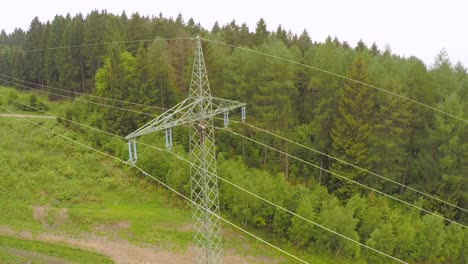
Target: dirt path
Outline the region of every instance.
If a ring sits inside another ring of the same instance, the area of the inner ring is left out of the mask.
[[[56,257],[49,256],[44,254],[33,252],[10,248],[0,246],[0,251],[6,252],[10,254],[22,257],[29,261],[38,260],[42,262],[53,264],[67,264],[71,263],[67,261]],[[27,262],[30,263],[32,262]]]
[[[0,114],[0,117],[8,117],[25,118],[34,118],[51,119],[55,119],[55,117],[53,116],[37,115],[33,115],[15,114]]]
[[[4,226],[0,226],[0,234],[14,236],[22,238],[42,241],[47,242],[63,243],[73,247],[85,250],[98,252],[109,257],[118,264],[139,263],[153,263],[170,264],[193,263],[193,249],[190,249],[185,252],[175,252],[169,251],[156,247],[147,247],[134,245],[125,240],[119,239],[112,239],[91,234],[86,234],[80,237],[72,237],[68,235],[45,232],[34,235],[27,231],[16,231]],[[227,264],[268,263],[272,263],[272,260],[264,257],[242,257],[233,253],[228,251],[223,253],[223,263]]]

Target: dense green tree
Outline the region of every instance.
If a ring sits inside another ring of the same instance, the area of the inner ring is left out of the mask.
[[[66,53],[64,50],[56,49],[50,49],[46,51],[45,58],[45,67],[46,79],[48,86],[55,87],[62,87],[60,80],[60,71],[63,70],[60,66],[69,66],[67,63]],[[47,28],[47,42],[49,46],[54,47],[59,47],[64,46],[63,39],[64,32],[67,25],[67,20],[62,16],[55,16],[53,21],[51,23]],[[51,95],[51,98],[56,98],[55,96]],[[64,75],[61,80],[65,80]],[[67,94],[67,96],[71,94]]]
[[[268,38],[269,34],[265,20],[262,18],[257,22],[254,37],[254,43],[255,45],[259,45],[263,43]]]
[[[304,143],[324,153],[330,154],[331,142],[329,131],[333,125],[333,117],[336,111],[338,99],[338,95],[342,82],[336,77],[317,71],[309,71],[299,68],[296,86],[299,90],[299,95],[296,99],[295,104],[299,119],[305,129],[302,143]],[[347,61],[346,55],[334,46],[329,37],[325,43],[317,47],[309,48],[305,54],[304,59],[305,64],[314,66],[319,64],[325,70],[340,73],[345,73]],[[323,168],[328,169],[329,159],[322,155],[308,155],[301,156],[304,158],[312,158],[312,162]],[[325,176],[322,170],[318,171],[314,170],[314,176],[318,175],[318,181],[322,183],[322,180]]]
[[[380,54],[380,49],[379,51],[378,47],[375,42],[374,42],[371,47],[370,49],[370,53],[374,56],[376,56]]]
[[[280,24],[277,29],[275,34],[276,38],[280,40],[286,45],[288,45],[289,40],[285,29],[284,30]]]
[[[408,166],[410,159],[408,151],[409,147],[409,139],[411,135],[411,118],[412,114],[409,102],[385,93],[377,93],[375,98],[376,110],[372,122],[372,133],[369,138],[370,146],[369,150],[371,154],[369,159],[371,170],[378,173],[383,176],[397,182],[401,182],[402,176],[407,174]],[[404,70],[396,59],[388,55],[384,55],[377,58],[372,58],[369,67],[369,82],[379,87],[383,87],[392,92],[406,96],[402,71]],[[393,183],[385,182],[378,178],[370,175],[364,182],[378,189],[383,189],[394,193],[400,190],[399,186]]]
[[[11,65],[11,72],[12,76],[16,79],[22,80],[25,79],[26,75],[26,69],[25,52],[20,48],[12,48],[10,51],[10,58],[9,58]],[[13,84],[11,79],[7,82],[9,85]],[[25,87],[21,86],[20,85],[20,89],[23,89]]]
[[[432,112],[427,109],[411,103],[408,107],[410,112],[407,119],[409,122],[409,137],[407,140],[407,147],[408,157],[405,163],[405,168],[404,172],[401,176],[400,182],[405,185],[412,185],[420,189],[422,187],[417,185],[422,183],[424,176],[429,177],[435,169],[433,167],[434,163],[427,160],[428,155],[427,150],[429,136],[427,128],[432,121],[433,117]],[[435,99],[433,85],[429,78],[428,72],[423,62],[412,57],[407,63],[407,68],[405,72],[404,85],[408,98],[418,98],[429,105],[434,103]],[[385,52],[383,56],[390,56],[389,52]],[[400,194],[406,189],[401,187]]]
[[[176,84],[176,74],[174,69],[170,63],[169,52],[167,42],[160,39],[155,39],[152,44],[148,47],[148,51],[145,57],[140,59],[145,59],[148,69],[147,78],[148,90],[145,91],[140,95],[147,98],[146,104],[152,105],[157,104],[164,108],[168,108],[174,105],[176,102],[178,94]]]
[[[9,35],[9,38],[8,45],[16,46],[16,47],[24,49],[26,40],[26,32],[20,28],[15,28],[13,32]]]
[[[228,44],[235,45],[239,45],[239,33],[240,29],[235,20],[232,20],[231,22],[223,26],[222,31],[221,29],[221,34],[223,41],[224,41]]]
[[[129,98],[135,98],[135,94],[138,90],[136,87],[135,69],[136,59],[129,52],[125,51],[121,52],[116,48],[109,50],[109,56],[105,61],[104,66],[98,70],[95,77],[96,87],[96,91],[99,96],[109,97],[120,100],[126,100]],[[136,118],[134,113],[126,112],[123,113],[117,109],[107,108],[99,109],[99,111],[103,116],[103,128],[121,135],[126,135],[136,129]]]
[[[307,30],[304,29],[304,30],[299,37],[296,42],[297,47],[298,46],[302,53],[305,53],[312,45],[312,41],[307,31]]]
[[[436,149],[433,153],[437,158],[436,159],[440,172],[433,175],[440,177],[437,179],[433,178],[432,183],[437,186],[430,188],[436,190],[437,195],[446,201],[456,204],[460,201],[461,195],[463,178],[468,176],[467,172],[462,170],[463,166],[468,163],[468,158],[466,154],[468,151],[468,139],[463,137],[463,133],[465,126],[463,123],[450,120],[446,116],[436,115],[435,118],[434,129],[431,131],[432,141]],[[439,109],[452,113],[463,118],[463,110],[461,102],[456,92],[450,94],[448,94],[443,102],[439,104]],[[437,206],[437,201],[433,201],[431,208],[435,209],[442,213],[447,217],[454,217],[457,212],[455,208],[439,204]]]
[[[368,168],[368,138],[370,134],[370,121],[375,108],[374,90],[358,82],[368,83],[367,63],[366,58],[362,56],[358,56],[353,62],[349,78],[360,82],[351,81],[347,80],[340,93],[337,113],[334,120],[334,125],[330,132],[332,143],[332,155],[356,165],[366,168]],[[345,165],[335,161],[330,167],[333,172],[352,180],[360,181],[367,174],[362,171]],[[335,176],[331,182],[330,189],[335,190],[342,197],[349,197],[359,190],[358,186]]]
[[[442,246],[442,250],[444,258],[449,263],[462,263],[466,260],[466,256],[463,256],[463,241],[467,240],[466,236],[467,232],[464,232],[463,228],[454,224],[450,224],[450,225],[446,227],[445,232],[446,230],[446,238]]]
[[[5,46],[9,44],[9,38],[4,29],[2,29],[0,33],[0,46]]]
[[[324,202],[320,213],[319,222],[328,228],[355,240],[359,240],[359,236],[355,229],[359,221],[359,220],[353,217],[353,210],[339,206],[338,198],[334,197]],[[354,243],[344,240],[332,233],[321,230],[317,236],[317,245],[322,248],[325,248],[337,255],[341,254],[347,256],[356,257],[360,257],[360,247]]]
[[[42,84],[44,80],[44,73],[43,68],[45,60],[44,52],[35,51],[31,51],[26,53],[25,57],[26,63],[26,78],[31,82],[39,84]],[[36,50],[43,49],[46,43],[45,32],[45,27],[39,20],[36,16],[31,23],[28,31],[26,34],[26,43],[25,50]]]
[[[241,45],[245,45],[249,46],[252,45],[252,35],[246,23],[243,23],[240,28],[239,33],[239,42]]]
[[[221,30],[220,26],[219,25],[218,21],[215,21],[215,22],[211,30],[211,34],[215,34],[214,35],[218,34]]]
[[[257,77],[262,84],[258,86],[251,99],[254,114],[258,117],[257,122],[266,127],[266,123],[270,129],[278,131],[287,131],[291,126],[295,124],[295,120],[293,112],[293,103],[292,99],[297,95],[297,91],[292,81],[295,70],[294,65],[281,63],[277,60],[267,59],[262,66],[262,70],[259,69]],[[260,51],[280,57],[294,60],[294,56],[281,41],[275,40],[268,45],[264,44],[259,49]],[[280,163],[285,176],[289,178],[289,165],[288,156],[280,157]],[[288,153],[288,143],[279,147]]]
[[[137,12],[133,13],[127,23],[127,36],[126,40],[130,41],[134,41],[134,43],[129,43],[127,46],[127,50],[131,53],[135,55],[139,44],[137,41],[146,40],[150,39],[149,18],[142,16]]]
[[[411,250],[414,244],[414,239],[416,235],[416,219],[412,219],[409,217],[402,217],[396,221],[394,225],[395,229],[395,249],[394,249],[396,257],[404,259],[408,259],[411,258]]]
[[[175,72],[176,83],[178,90],[184,94],[188,94],[190,76],[191,72],[191,62],[193,55],[192,51],[193,47],[193,42],[191,41],[175,39],[168,42],[168,46],[170,63]],[[180,29],[181,31],[179,34],[180,37],[189,37],[188,34]]]
[[[380,227],[374,230],[370,236],[370,239],[365,243],[369,246],[390,255],[393,255],[393,252],[396,245],[396,241],[392,225],[388,223],[380,224]],[[386,263],[390,263],[390,260],[384,259],[380,256],[373,254],[372,259],[376,257],[375,262],[383,263],[384,260]]]
[[[367,46],[366,45],[363,41],[364,40],[360,39],[357,44],[355,50],[358,52],[363,52],[368,50]]]
[[[446,236],[444,229],[442,220],[431,215],[426,215],[422,217],[421,226],[416,234],[411,252],[412,257],[420,261],[431,262],[435,261],[441,252]]]
[[[317,228],[301,219],[297,217],[293,217],[291,221],[291,225],[288,230],[288,234],[292,242],[299,247],[304,248],[311,246],[314,242],[316,238],[318,232]],[[318,221],[318,213],[314,211],[311,202],[306,198],[299,202],[299,205],[296,210],[296,213],[312,221]]]
[[[94,86],[92,79],[97,71],[102,65],[103,59],[107,53],[106,49],[111,47],[108,45],[94,45],[97,43],[109,43],[115,41],[122,41],[121,37],[119,32],[124,32],[125,27],[122,25],[123,21],[114,15],[109,14],[105,11],[100,12],[94,9],[90,14],[88,14],[85,20],[84,31],[84,41],[85,47],[83,47],[82,52],[85,59],[86,79],[88,79],[86,86]],[[112,44],[111,46],[116,46],[116,44]]]

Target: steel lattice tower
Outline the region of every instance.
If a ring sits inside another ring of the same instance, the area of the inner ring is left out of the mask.
[[[226,126],[228,112],[237,108],[243,107],[243,119],[245,115],[245,104],[220,98],[212,97],[209,84],[200,38],[197,36],[195,54],[190,88],[189,97],[126,137],[129,141],[129,148],[130,160],[133,164],[137,160],[135,137],[162,130],[166,130],[166,145],[169,149],[172,145],[172,127],[180,125],[189,125],[189,143],[191,167],[190,174],[191,198],[193,202],[194,240],[196,244],[194,263],[221,263],[221,250],[222,246],[221,225],[219,216],[219,204],[218,187],[216,170],[215,136],[213,122],[213,116],[224,113]]]

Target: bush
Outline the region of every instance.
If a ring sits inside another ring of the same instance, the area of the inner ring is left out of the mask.
[[[21,107],[22,110],[27,111],[43,111],[48,110],[48,107],[38,99],[35,95],[31,95],[29,98],[29,106],[23,105]]]
[[[8,105],[12,105],[15,106],[19,105],[14,101],[18,101],[19,97],[18,93],[15,91],[13,90],[9,92],[7,96],[8,98]]]

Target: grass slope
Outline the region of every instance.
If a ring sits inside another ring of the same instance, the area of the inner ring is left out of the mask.
[[[0,236],[0,261],[3,263],[20,263],[28,259],[23,256],[19,256],[4,250],[12,248],[27,252],[35,252],[50,256],[59,257],[60,259],[72,261],[74,263],[113,263],[110,259],[97,253],[71,248],[67,246],[37,241],[23,240],[11,237],[4,236]],[[37,261],[34,263],[41,263],[41,261]]]
[[[97,229],[100,233],[112,233],[124,238],[145,243],[155,243],[184,248],[191,242],[190,230],[181,230],[180,226],[189,225],[191,220],[189,211],[166,206],[172,203],[168,194],[146,179],[136,176],[117,163],[105,159],[99,154],[88,151],[61,138],[35,127],[21,119],[0,119],[0,147],[2,151],[0,155],[1,180],[0,187],[0,211],[5,212],[0,218],[0,225],[7,225],[18,230],[26,229],[35,232],[51,229],[72,232],[90,232]],[[79,137],[57,126],[54,120],[40,120],[41,124],[74,138]],[[41,216],[33,217],[34,210],[42,210]],[[60,219],[59,211],[66,208],[66,215]],[[124,221],[129,224],[118,225]]]

